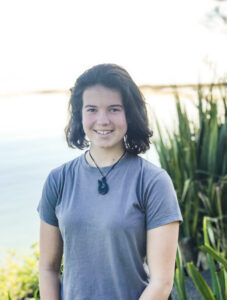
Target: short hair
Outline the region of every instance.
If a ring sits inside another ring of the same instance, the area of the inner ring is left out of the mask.
[[[144,97],[135,83],[127,71],[121,66],[114,64],[101,64],[93,66],[78,77],[74,86],[71,90],[71,95],[68,106],[69,120],[67,125],[64,130],[68,146],[72,148],[77,148],[82,150],[85,148],[89,147],[89,141],[86,140],[85,133],[83,129],[82,120],[83,94],[87,88],[97,85],[101,85],[105,87],[119,91],[121,95],[126,117],[127,125],[127,131],[124,140],[124,144],[126,151],[134,154],[145,153],[150,147],[150,138],[153,134],[153,131],[149,127],[146,105]]]

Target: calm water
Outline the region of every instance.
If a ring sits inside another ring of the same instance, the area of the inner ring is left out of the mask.
[[[29,249],[30,245],[38,240],[38,232],[39,220],[36,211],[37,204],[41,195],[42,186],[46,176],[51,169],[66,161],[78,156],[78,152],[67,149],[63,142],[63,138],[53,137],[55,138],[42,138],[30,140],[20,140],[4,143],[0,142],[1,156],[1,165],[0,172],[1,176],[0,187],[0,246],[3,253],[7,249]]]

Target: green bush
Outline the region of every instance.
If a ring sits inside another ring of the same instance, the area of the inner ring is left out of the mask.
[[[212,217],[215,222],[214,234],[217,236],[215,248],[219,251],[223,251],[227,254],[227,245],[226,241],[227,225],[225,221],[227,216],[227,109],[227,92],[225,84],[220,87],[219,94],[211,85],[208,92],[199,85],[197,95],[197,103],[193,103],[197,109],[198,119],[198,124],[188,119],[188,114],[182,106],[178,93],[175,91],[178,127],[171,134],[166,127],[167,137],[165,141],[156,116],[153,116],[158,130],[159,136],[154,142],[160,161],[161,166],[168,172],[173,181],[177,194],[184,221],[180,229],[180,239],[187,237],[193,241],[197,252],[203,240],[202,225],[202,221],[204,216]],[[220,111],[220,104],[222,104],[223,111]]]
[[[224,253],[220,253],[211,247],[210,242],[210,238],[213,234],[211,225],[208,218],[204,216],[203,221],[203,228],[204,244],[200,248],[206,253],[209,264],[209,268],[212,284],[210,288],[199,271],[195,266],[193,262],[187,262],[187,274],[191,277],[196,288],[200,294],[203,300],[223,300],[227,299],[227,261],[224,256]],[[189,300],[185,285],[185,280],[187,279],[183,265],[180,248],[178,246],[176,264],[176,269],[174,279],[174,285],[176,289],[178,296],[180,300]]]
[[[22,259],[21,256],[16,253],[16,251],[9,250],[8,252],[2,268],[0,268],[0,300],[4,300],[9,299],[15,300],[22,299],[26,297],[34,297],[35,291],[37,294],[38,286],[38,266],[39,254],[38,243],[36,243],[31,246],[32,251],[32,255],[23,255]]]

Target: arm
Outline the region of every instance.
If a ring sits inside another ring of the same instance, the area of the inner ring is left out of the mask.
[[[60,280],[59,275],[62,257],[63,251],[63,244],[61,235],[58,227],[50,225],[45,222],[41,220],[40,223],[40,246],[39,269],[39,282],[40,296],[41,300],[60,300]]]
[[[150,276],[150,283],[143,292],[139,299],[140,300],[167,300],[171,292],[173,284],[175,267],[175,263],[178,240],[179,226],[179,222],[177,221],[147,231],[147,258]]]

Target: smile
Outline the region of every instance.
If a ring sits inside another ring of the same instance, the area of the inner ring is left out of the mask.
[[[103,131],[99,131],[93,130],[99,135],[105,136],[103,135],[107,136],[105,135],[109,135],[114,131],[109,131],[105,130]]]

